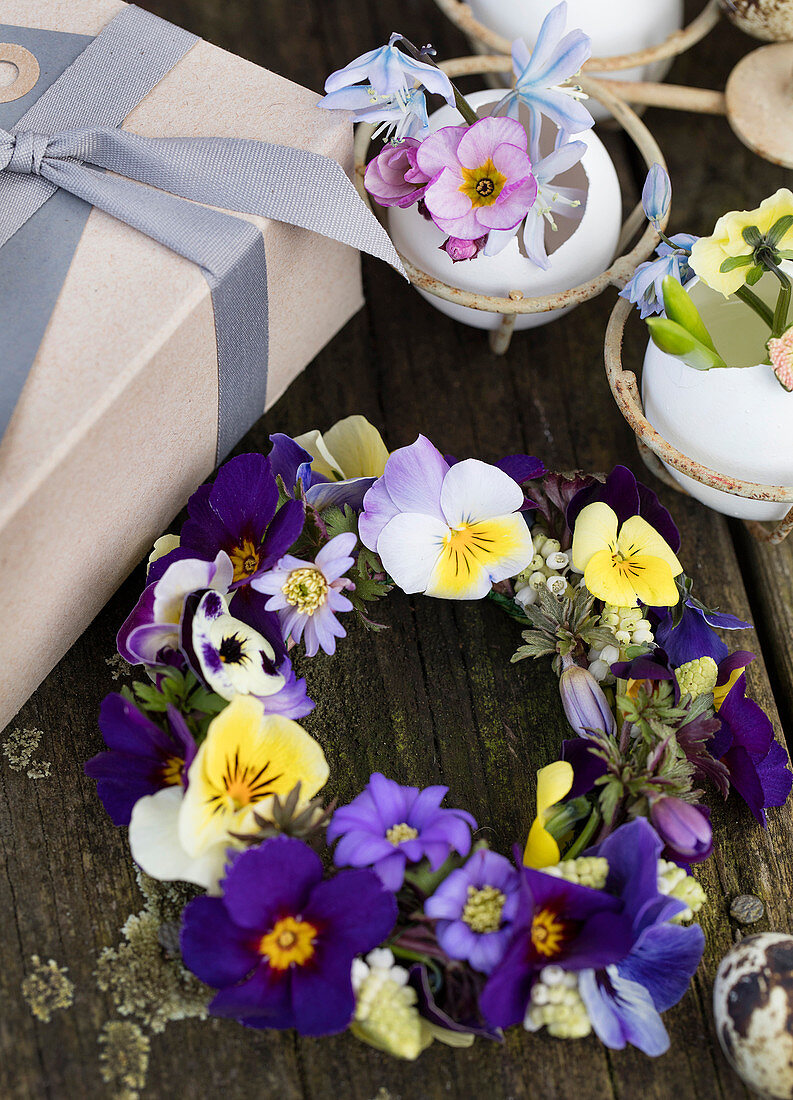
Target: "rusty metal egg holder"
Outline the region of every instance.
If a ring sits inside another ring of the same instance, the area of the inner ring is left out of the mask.
[[[639,67],[678,56],[706,37],[722,18],[718,0],[708,0],[704,9],[687,27],[668,36],[662,43],[626,54],[589,59],[584,66],[584,71],[595,73],[615,72]],[[467,36],[475,48],[510,55],[512,42],[493,31],[475,17],[468,3],[463,0],[435,0],[436,4],[452,23]]]
[[[525,297],[520,290],[512,290],[507,297],[496,297],[466,291],[437,279],[417,267],[400,253],[400,258],[411,283],[419,289],[453,304],[502,315],[501,325],[489,334],[490,347],[495,354],[504,355],[510,344],[518,314],[538,314],[585,302],[597,296],[610,286],[622,287],[632,275],[638,265],[650,257],[660,238],[651,226],[647,226],[640,239],[631,250],[616,260],[604,272],[583,284],[547,296]],[[649,130],[627,103],[593,78],[584,77],[579,81],[585,93],[600,102],[632,139],[649,169],[655,162],[665,166],[663,154]],[[506,55],[457,58],[444,63],[440,67],[452,78],[511,70],[511,60]],[[375,126],[360,123],[355,138],[355,183],[359,194],[380,220],[385,224],[385,211],[372,201],[364,186],[367,155]],[[646,218],[640,202],[624,222],[618,245],[620,251],[635,237]]]
[[[793,531],[793,487],[759,484],[717,472],[682,453],[669,443],[650,423],[644,414],[638,382],[634,372],[624,370],[622,363],[622,348],[625,326],[634,309],[631,303],[620,298],[612,311],[605,337],[604,353],[606,372],[612,395],[623,416],[634,432],[640,456],[650,471],[666,484],[685,495],[690,495],[667,471],[665,463],[692,479],[710,488],[745,499],[790,504],[788,514],[771,528],[756,520],[744,520],[745,526],[758,541],[774,545],[781,543]]]

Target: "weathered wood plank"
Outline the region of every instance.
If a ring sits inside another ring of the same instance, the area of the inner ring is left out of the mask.
[[[23,710],[14,725],[44,730],[40,754],[52,762],[52,778],[35,780],[1,766],[0,839],[4,859],[0,914],[7,932],[0,947],[0,1092],[15,1097],[105,1096],[98,1072],[96,1034],[114,1010],[91,977],[101,948],[118,942],[121,923],[141,906],[123,833],[112,828],[80,766],[101,744],[94,720],[102,695],[117,686],[106,663],[116,630],[143,579],[139,569]],[[147,1096],[261,1095],[322,1100],[340,1095],[358,1100],[490,1096],[497,1098],[714,1098],[746,1095],[716,1049],[709,1004],[711,982],[719,957],[738,934],[728,918],[729,898],[747,890],[765,897],[772,928],[791,929],[789,860],[793,823],[789,809],[774,813],[766,834],[733,802],[713,809],[720,849],[701,873],[712,902],[704,917],[709,949],[695,988],[666,1019],[674,1042],[670,1054],[652,1063],[634,1051],[609,1055],[593,1040],[573,1045],[514,1033],[503,1048],[479,1043],[469,1052],[450,1052],[436,1045],[415,1066],[394,1062],[345,1037],[319,1041],[247,1032],[225,1021],[176,1023],[153,1039]],[[535,770],[553,758],[563,731],[552,674],[544,666],[508,665],[518,632],[492,606],[459,606],[397,596],[377,610],[391,630],[375,637],[356,627],[334,658],[304,663],[317,707],[308,724],[331,758],[331,793],[348,799],[376,767],[405,782],[448,782],[452,800],[471,809],[502,852],[523,839],[532,815]],[[270,430],[298,432],[360,410],[381,426],[391,448],[411,441],[423,430],[448,452],[489,458],[524,449],[560,466],[604,469],[620,459],[640,470],[629,432],[611,402],[600,366],[602,337],[613,295],[584,306],[564,322],[517,338],[506,361],[492,358],[482,334],[456,326],[435,312],[391,272],[366,262],[367,307],[321,355],[278,405],[249,435],[240,449],[265,448]],[[416,39],[433,40],[447,57],[465,48],[428,0],[399,6],[284,0],[149,0],[146,6],[237,52],[318,89],[326,72],[385,38],[395,18]],[[648,116],[669,158],[676,190],[676,223],[703,233],[723,207],[750,205],[775,188],[779,173],[742,150],[723,122],[654,113]],[[755,611],[787,712],[790,604],[774,615],[779,589],[773,557],[740,549],[756,574],[746,591],[726,521],[667,491],[662,492],[683,528],[686,568],[698,577],[701,597],[747,616]],[[55,1014],[49,1024],[35,1022],[18,991],[34,952],[68,966],[76,987],[75,1008]],[[674,73],[691,82],[720,82],[747,41],[723,27]],[[776,716],[768,681],[759,661],[750,678],[758,699]],[[636,187],[619,140],[610,139],[633,197]],[[630,347],[639,348],[637,325]]]

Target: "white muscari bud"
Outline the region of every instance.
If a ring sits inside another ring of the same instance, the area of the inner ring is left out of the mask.
[[[620,629],[615,632],[615,636],[622,646],[628,646],[631,642],[631,634],[627,630]]]
[[[546,967],[533,987],[529,1004],[524,1021],[524,1028],[528,1031],[533,1032],[545,1027],[550,1035],[557,1038],[583,1038],[591,1032],[591,1024],[583,1001],[578,990],[578,976],[571,972],[565,973],[562,982],[556,982],[554,973],[559,967]],[[555,981],[550,985],[544,981],[543,976],[549,970]]]
[[[532,988],[531,995],[531,1001],[537,1005],[545,1005],[549,1003],[550,999],[550,987],[541,982],[536,982]]]
[[[568,585],[566,579],[561,576],[557,575],[546,578],[546,586],[551,593],[558,597],[564,596],[567,590]]]
[[[638,630],[633,633],[633,643],[637,645],[649,645],[654,641],[654,637],[651,631]]]
[[[357,957],[352,963],[351,978],[356,997],[355,1013],[350,1028],[357,1037],[375,1048],[405,1059],[414,1060],[432,1041],[432,1035],[427,1024],[420,1015],[416,1006],[417,992],[408,984],[408,973],[403,967],[395,965],[393,953],[385,947],[369,952],[365,960]]]
[[[548,539],[544,544],[542,550],[542,555],[546,560],[550,555],[558,553],[561,551],[561,543],[555,539]]]
[[[552,569],[560,572],[566,569],[569,564],[569,554],[562,552],[557,552],[546,556],[546,564]]]
[[[605,887],[609,869],[607,860],[602,857],[579,857],[572,860],[564,860],[557,864],[543,868],[543,872],[576,884],[601,890]]]
[[[608,645],[603,647],[599,655],[599,659],[609,665],[619,661],[620,657],[619,648],[613,645]]]
[[[557,965],[549,965],[540,970],[540,981],[547,986],[559,985],[563,983],[565,976],[565,971]]]
[[[515,600],[524,607],[528,607],[537,602],[538,597],[537,590],[529,584],[527,584],[517,590],[515,594]]]
[[[536,527],[532,529],[532,538],[534,549],[536,554],[541,554],[548,539],[546,532]]]
[[[547,579],[545,573],[538,570],[532,573],[529,579],[529,585],[537,589],[544,587]]]
[[[611,672],[609,664],[599,659],[592,662],[589,667],[589,670],[592,676],[600,683],[604,682],[609,677]]]

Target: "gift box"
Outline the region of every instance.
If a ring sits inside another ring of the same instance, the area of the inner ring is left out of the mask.
[[[0,568],[4,577],[4,628],[0,636],[0,729],[72,644],[218,460],[219,369],[212,287],[198,265],[115,217],[60,190],[0,250],[0,316],[17,320],[5,345],[33,341],[29,371],[0,444]],[[190,137],[250,138],[322,154],[352,171],[352,131],[347,116],[316,109],[318,95],[198,39],[124,117],[121,129],[147,138]],[[260,230],[265,249],[268,340],[266,399],[260,386],[224,449],[281,395],[294,378],[362,304],[359,255],[352,247],[282,222],[244,214]],[[8,131],[64,70],[128,6],[117,0],[3,0],[0,20],[0,56],[17,64],[19,97],[12,86],[0,86],[0,126]],[[8,347],[0,343],[0,391],[9,365]],[[17,142],[17,157],[40,155]],[[166,29],[171,26],[146,13],[138,13]]]

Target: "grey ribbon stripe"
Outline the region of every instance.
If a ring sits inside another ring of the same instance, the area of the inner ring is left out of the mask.
[[[265,407],[267,340],[267,288],[263,238],[257,227],[244,220],[207,207],[215,206],[265,217],[311,230],[377,256],[404,272],[391,242],[338,163],[315,153],[244,139],[202,138],[151,139],[102,126],[56,132],[38,129],[42,99],[60,104],[61,88],[88,53],[87,72],[96,83],[95,96],[115,96],[115,83],[127,79],[113,54],[121,29],[121,42],[137,41],[142,29],[161,37],[175,31],[178,47],[184,52],[184,32],[133,7],[125,10],[29,111],[13,131],[0,130],[0,184],[27,187],[26,204],[38,208],[58,187],[107,212],[200,266],[212,289],[218,351],[219,387],[218,459],[222,458]],[[7,192],[0,191],[0,247],[19,218],[19,201],[6,205]],[[161,69],[171,54],[164,45],[150,60]],[[113,61],[107,78],[101,44],[110,30],[106,43]],[[60,113],[83,119],[87,109],[64,107]]]

